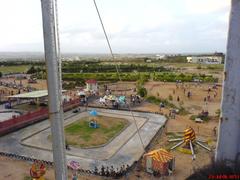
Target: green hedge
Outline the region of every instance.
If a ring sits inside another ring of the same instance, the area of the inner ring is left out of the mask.
[[[146,99],[147,101],[154,104],[159,105],[161,101],[165,106],[172,108],[177,108],[174,104],[170,103],[167,99],[157,98],[154,96],[148,96]]]
[[[157,81],[176,82],[177,80],[181,80],[183,82],[192,82],[196,79],[200,80],[203,82],[216,82],[219,80],[210,75],[200,74],[186,74],[180,73],[182,74],[172,73],[156,72],[152,73],[142,72],[141,73],[137,72],[138,73],[120,73],[120,77],[122,81],[137,81],[139,85],[142,85],[146,82],[152,77],[153,80]],[[74,80],[85,79],[83,80],[90,79],[95,79],[99,81],[118,81],[119,77],[117,73],[66,73],[64,74],[63,75],[63,80],[76,81]]]
[[[68,80],[89,79],[95,79],[99,81],[118,81],[119,79],[119,77],[117,73],[69,73],[67,74],[63,74],[63,80]],[[136,81],[143,78],[144,79],[149,79],[150,77],[149,73],[120,73],[120,79],[123,81]]]
[[[186,74],[180,73],[182,74],[172,73],[154,73],[154,75],[153,79],[156,81],[160,81],[175,82],[178,80],[181,80],[183,82],[191,82],[195,80],[196,79],[201,80],[203,82],[216,82],[219,80],[211,75],[199,74]]]
[[[159,72],[168,71],[170,70],[162,66],[156,66],[145,64],[122,64],[118,65],[114,64],[103,64],[96,62],[89,63],[71,62],[64,62],[63,65],[62,72],[67,73],[80,73],[78,72],[87,73],[112,73],[116,72],[116,65],[120,72],[125,72],[127,73],[136,71],[139,72],[152,72],[156,71]]]

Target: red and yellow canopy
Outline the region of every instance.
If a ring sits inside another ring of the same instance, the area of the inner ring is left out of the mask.
[[[174,160],[174,156],[171,153],[164,149],[160,148],[161,149],[154,150],[144,155],[145,156],[143,157],[148,156],[152,157],[153,160],[158,161],[162,163],[166,163],[172,160],[173,158]]]

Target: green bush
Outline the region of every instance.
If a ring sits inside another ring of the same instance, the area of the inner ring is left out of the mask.
[[[190,120],[194,120],[199,116],[197,115],[191,115],[190,118]]]
[[[200,114],[198,115],[192,115],[190,116],[190,120],[196,120],[194,119],[199,118],[204,121],[209,121],[210,119],[210,117],[208,116],[204,116]]]
[[[180,73],[182,74],[172,73],[167,72],[169,73],[163,72],[165,73],[155,73],[154,77],[152,78],[156,81],[160,81],[175,82],[178,80],[181,80],[183,82],[193,82],[195,78],[196,79],[202,80],[204,82],[217,82],[218,80],[219,79],[215,78],[211,75],[199,74],[200,75],[194,74],[186,74]]]
[[[170,103],[167,99],[157,98],[154,96],[148,96],[146,99],[147,101],[154,104],[159,105],[161,101],[166,107],[173,108],[177,108],[174,104]]]
[[[221,110],[219,109],[217,109],[215,113],[217,117],[220,117],[221,113]]]
[[[202,69],[201,65],[199,65],[198,64],[197,69]]]
[[[137,86],[142,87],[146,81],[147,82],[152,76],[153,80],[157,81],[176,82],[177,80],[181,80],[183,82],[191,82],[195,80],[193,79],[198,79],[202,81],[203,82],[216,82],[219,80],[210,75],[200,74],[186,74],[180,73],[182,74],[161,72],[147,73],[146,72],[136,73],[131,72],[127,73],[120,72],[119,74],[111,72],[113,73],[106,72],[108,73],[64,73],[62,77],[63,80],[72,81],[92,79],[95,79],[99,81],[108,81],[115,82],[120,80],[125,81],[137,81]]]
[[[36,68],[33,66],[32,66],[27,70],[27,74],[33,74],[37,72],[38,72]]]
[[[207,69],[214,70],[223,70],[224,67],[223,64],[217,64],[213,65],[209,65],[208,64]]]
[[[138,94],[142,97],[145,97],[147,94],[147,92],[146,88],[142,87],[141,86],[138,90]]]
[[[179,110],[179,115],[188,115],[189,113],[185,108],[181,106]]]

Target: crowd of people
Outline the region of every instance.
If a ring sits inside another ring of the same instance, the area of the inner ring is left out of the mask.
[[[116,170],[113,166],[109,167],[101,166],[101,167],[99,170],[96,166],[93,173],[93,174],[107,177],[120,178],[118,177],[126,176],[127,174],[130,170],[130,166],[128,165],[123,165],[119,168],[116,168]]]
[[[183,94],[190,100],[193,95],[193,94],[190,88],[191,85],[189,84],[184,84],[184,82],[178,81],[176,81],[176,90],[174,88],[173,91],[173,95],[177,94],[176,93],[176,92],[177,89],[181,89],[183,90]],[[216,98],[218,94],[217,91],[218,88],[216,84],[215,84],[211,87],[210,85],[207,90],[207,94],[208,95],[204,96],[203,100],[206,105],[208,101],[209,102],[210,102]],[[195,83],[195,87],[201,87],[201,83],[200,82],[196,82],[198,83]],[[180,101],[180,96],[178,95],[176,99],[179,103]]]
[[[15,82],[17,81],[15,80],[11,81],[0,81],[0,86],[1,86],[14,89],[18,90],[19,93],[21,90],[26,92],[30,92],[36,90],[36,89],[28,85],[26,86],[25,87],[21,80],[20,81],[19,83]]]
[[[141,99],[139,95],[135,95],[131,94],[130,97],[131,104],[136,105],[136,104],[140,104],[141,103]]]

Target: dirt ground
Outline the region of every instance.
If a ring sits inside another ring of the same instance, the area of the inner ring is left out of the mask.
[[[154,96],[165,99],[169,99],[169,96],[172,96],[173,100],[169,101],[176,105],[181,106],[182,106],[191,113],[196,114],[200,113],[203,110],[208,110],[210,115],[215,115],[216,110],[220,109],[221,94],[222,88],[221,86],[217,86],[217,89],[213,89],[214,84],[199,84],[199,85],[195,83],[187,83],[176,85],[176,83],[153,82],[147,82],[145,85],[148,91],[148,95],[150,96]],[[210,99],[205,102],[204,103],[204,98],[208,99],[207,98],[209,94],[210,95]],[[188,91],[189,92],[191,93],[191,97],[189,99],[187,96]],[[208,91],[209,87],[211,90],[208,95]],[[178,96],[179,97],[179,101],[177,101]],[[216,97],[213,97],[215,93]]]
[[[197,138],[200,138],[208,141],[210,146],[213,151],[208,153],[207,151],[198,147],[196,155],[196,160],[192,161],[191,155],[182,153],[176,150],[171,151],[175,157],[176,161],[176,168],[172,176],[167,177],[164,179],[177,179],[181,180],[187,177],[196,169],[208,164],[213,156],[213,152],[216,146],[216,137],[213,131],[213,128],[218,125],[218,120],[214,119],[206,123],[198,124],[190,120],[185,116],[178,116],[177,114],[176,119],[169,119],[164,130],[161,135],[157,136],[150,146],[150,148],[146,151],[148,151],[162,147],[166,147],[168,144],[168,138],[166,134],[169,132],[180,132],[184,130],[187,126],[191,126],[195,130]],[[11,160],[7,158],[2,158],[0,162],[0,167],[5,167],[0,169],[0,173],[5,180],[9,180],[22,179],[28,174],[31,164],[26,162]],[[120,178],[123,179],[128,179],[132,180],[139,179],[157,179],[146,173],[145,173],[143,169],[136,167],[125,177]],[[141,110],[149,110],[155,112],[159,110],[159,106],[147,103],[145,103],[140,107],[135,108]],[[81,175],[79,178],[81,180],[99,180],[105,178],[94,176]],[[53,169],[49,168],[45,177],[50,180],[50,179],[54,179]],[[165,109],[162,113],[166,113],[169,111]],[[69,172],[69,177],[71,176],[71,172]]]
[[[46,80],[37,80],[37,83],[28,83],[28,80],[26,79],[18,80],[14,78],[3,78],[2,77],[1,82],[8,83],[12,83],[18,85],[20,85],[20,81],[22,83],[23,87],[28,88],[26,87],[36,88],[38,90],[42,90],[47,89],[47,87]],[[19,93],[19,89],[17,88],[8,87],[4,86],[0,86],[0,101],[4,101],[8,100],[8,96],[14,95]],[[20,93],[26,93],[27,91],[20,90]]]
[[[189,176],[193,171],[193,170],[204,166],[211,162],[212,157],[214,156],[213,153],[216,146],[216,136],[214,133],[213,128],[218,126],[218,120],[216,117],[208,122],[199,124],[189,119],[189,115],[187,116],[181,116],[177,115],[175,119],[169,119],[163,132],[161,136],[156,137],[155,141],[152,142],[148,151],[162,147],[167,147],[169,143],[166,141],[168,140],[167,133],[172,132],[182,132],[187,127],[191,126],[195,131],[197,138],[208,141],[208,146],[212,148],[212,152],[209,152],[204,149],[200,148],[197,149],[196,158],[193,162],[191,155],[187,154],[174,150],[172,152],[175,157],[176,163],[176,167],[175,171],[172,176],[166,179],[177,179],[182,180]],[[146,103],[142,106],[137,108],[139,110],[149,110],[154,112],[159,111],[159,107],[156,105]],[[168,110],[164,109],[162,113],[167,114]],[[144,177],[146,173],[141,172],[142,176]]]
[[[164,179],[175,179],[179,180],[186,179],[194,170],[210,163],[216,144],[216,135],[213,131],[214,127],[218,127],[218,118],[213,118],[207,122],[201,123],[202,124],[196,123],[189,118],[191,114],[184,116],[177,115],[175,119],[169,119],[162,133],[155,138],[147,151],[163,147],[163,148],[169,146],[167,133],[172,132],[182,132],[186,127],[191,126],[195,131],[197,138],[199,138],[207,141],[213,152],[208,152],[204,149],[200,148],[197,149],[196,160],[193,161],[191,155],[182,153],[177,150],[173,150],[172,152],[176,160],[176,168],[172,176],[167,177]],[[176,84],[177,83],[149,82],[144,85],[148,91],[148,95],[153,95],[157,97],[166,98],[170,95],[173,96],[172,104],[180,105],[187,109],[190,113],[197,114],[203,109],[208,109],[210,115],[215,116],[216,110],[220,108],[221,92],[222,87],[218,87],[215,91],[212,87],[210,93],[210,101],[205,104],[204,97],[208,96],[208,88],[213,86],[213,84],[202,84],[198,86],[192,83],[185,83],[184,88],[179,86],[177,89]],[[25,176],[29,174],[30,163],[1,157],[0,162],[0,180],[7,180],[24,179]],[[143,169],[136,167],[126,177],[120,178],[133,180],[138,179],[157,179],[146,173],[145,173]],[[132,109],[156,112],[159,111],[159,106],[145,102],[141,105]],[[101,177],[82,175],[78,178],[81,180],[94,180],[105,179]],[[53,169],[49,168],[45,177],[50,180],[54,179]],[[162,109],[162,114],[169,114],[169,109]],[[191,98],[187,98],[186,94],[189,90],[192,94]],[[178,95],[180,100],[178,103],[177,99]],[[216,90],[216,96],[214,99],[214,96]],[[71,172],[69,172],[69,177],[71,176]],[[132,84],[128,86],[132,88]],[[184,94],[184,89],[186,89]]]
[[[4,157],[0,157],[0,180],[30,180],[30,175],[29,173],[32,163],[30,163],[23,161],[15,160],[8,158]],[[53,168],[47,167],[47,170],[45,175],[44,176],[46,180],[53,180],[55,179],[54,172]],[[81,177],[79,177],[79,179],[84,180],[100,180],[101,178],[102,177],[91,176],[81,175]],[[68,179],[70,180],[73,173],[70,169],[68,172]]]

